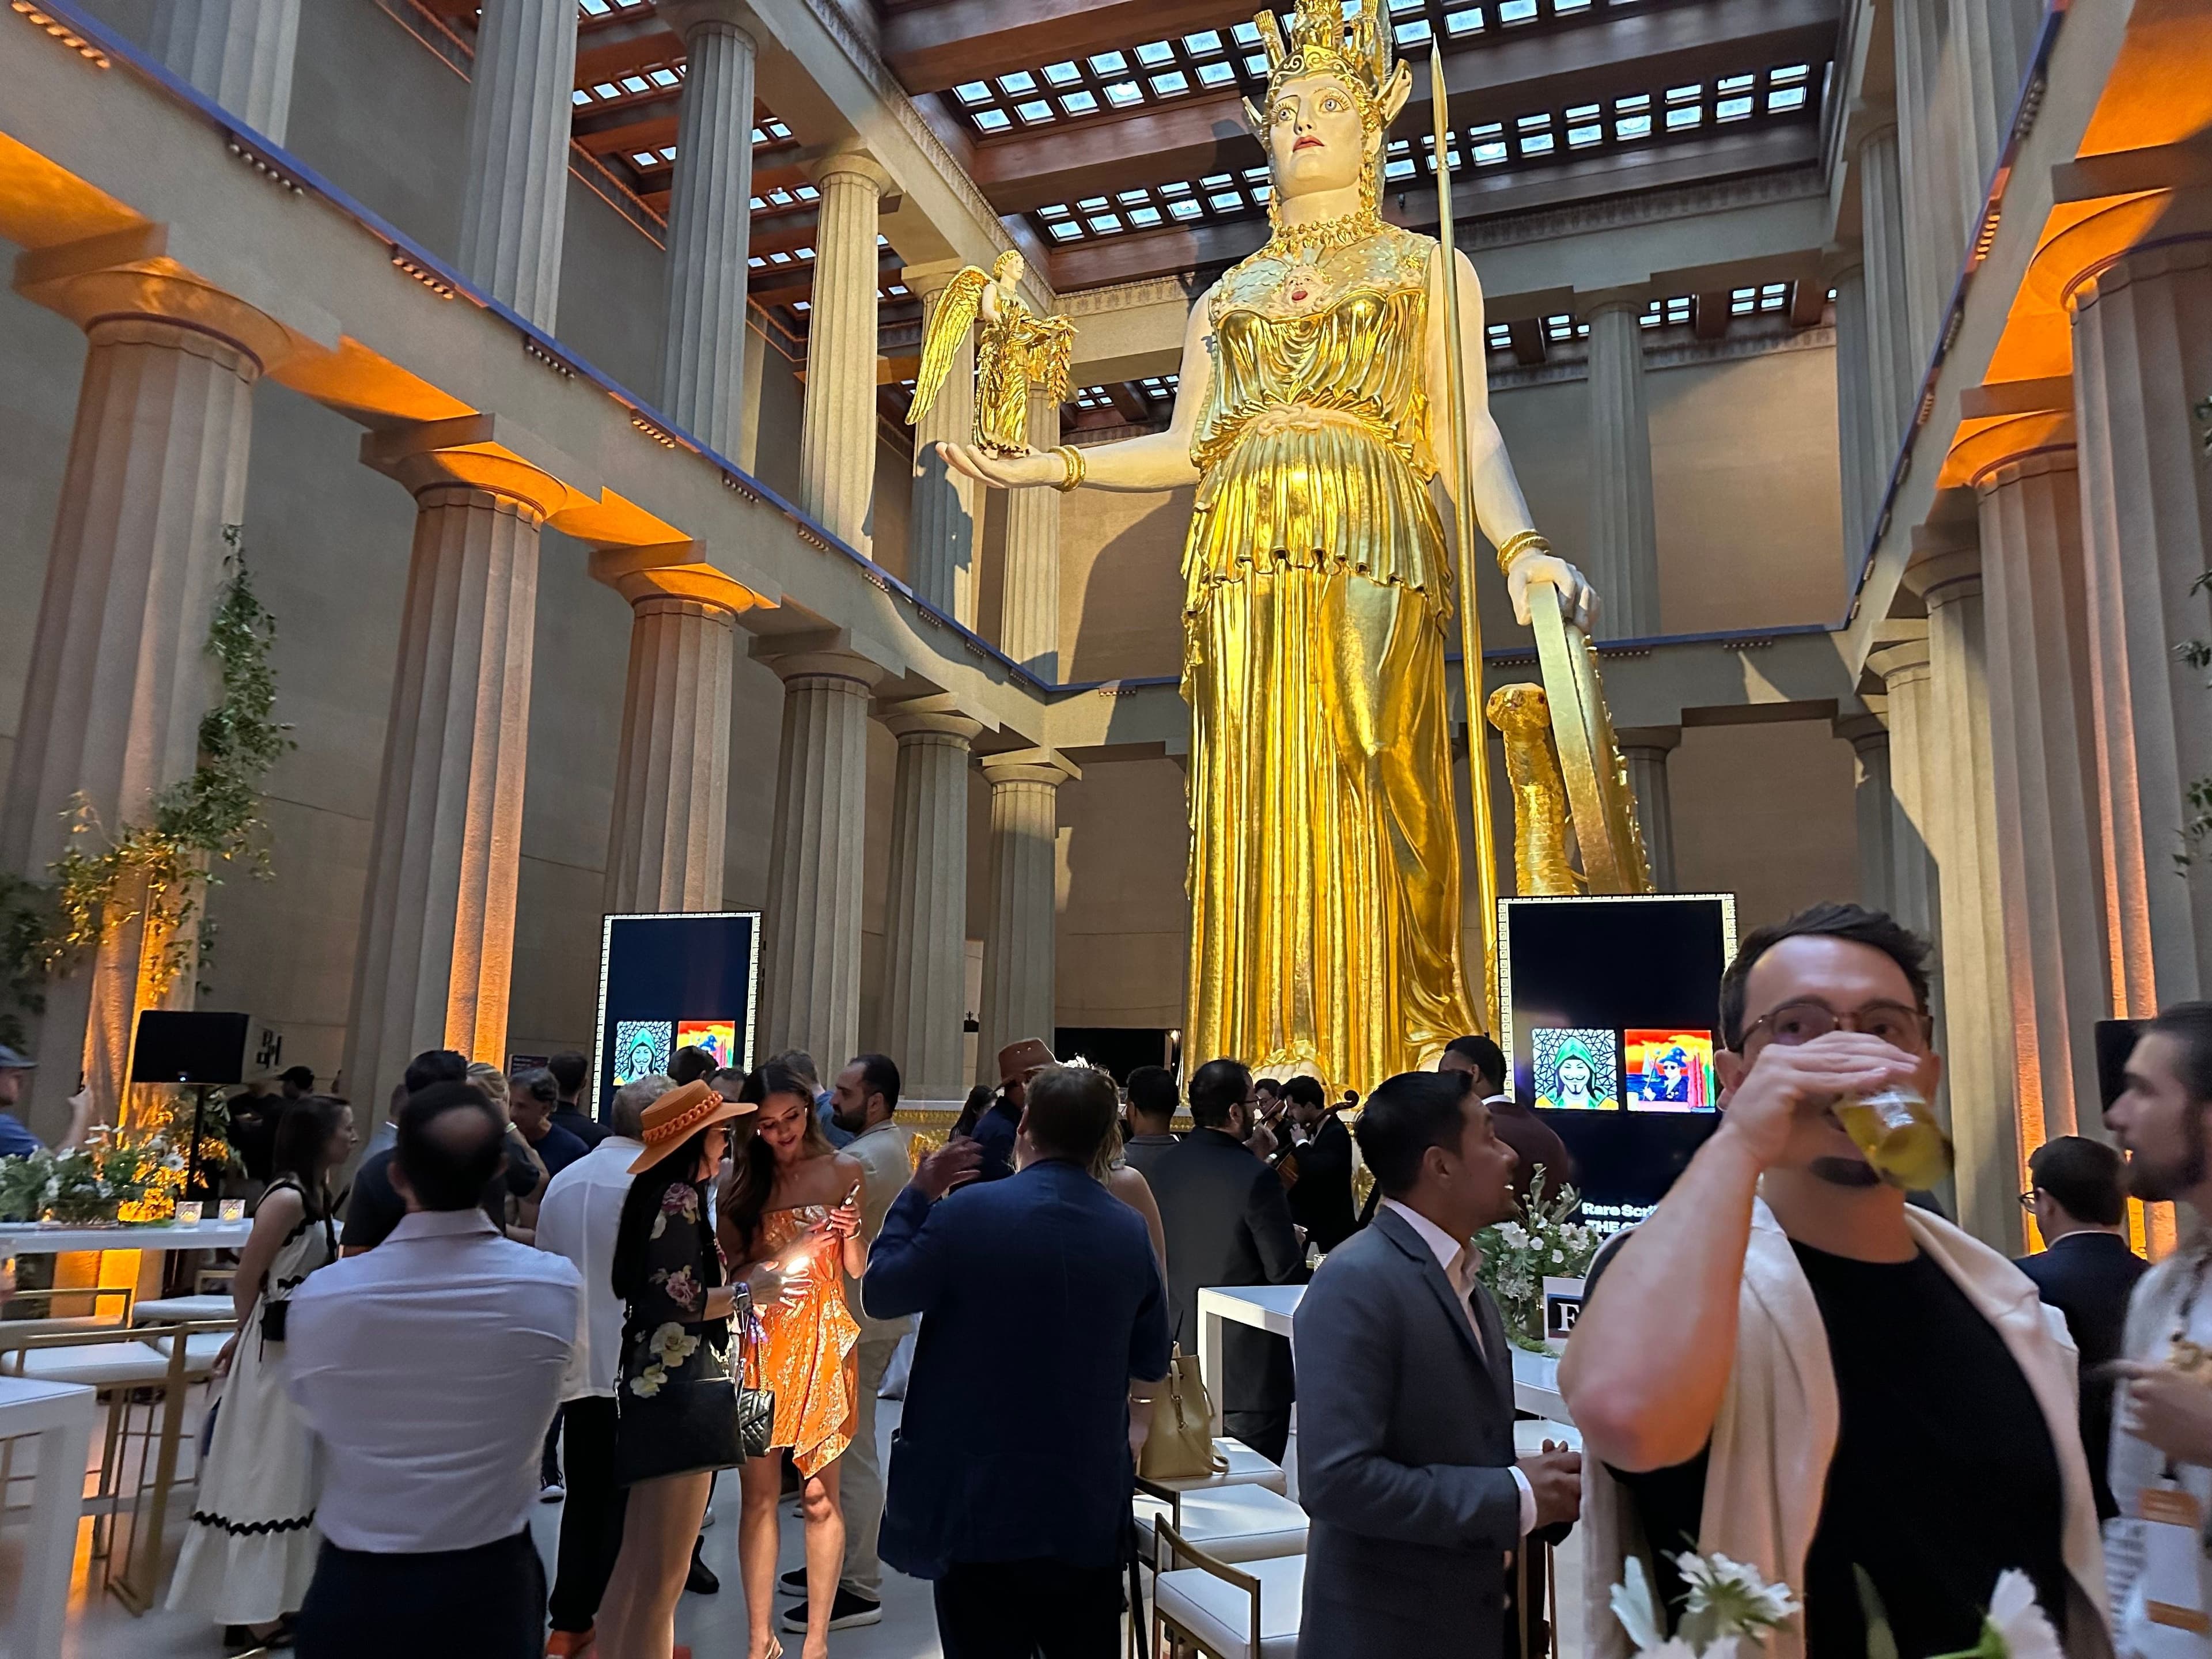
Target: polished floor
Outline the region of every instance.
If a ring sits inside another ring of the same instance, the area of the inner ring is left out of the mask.
[[[217,1659],[224,1652],[212,1627],[195,1618],[158,1609],[135,1619],[110,1595],[87,1592],[89,1526],[82,1528],[64,1659]],[[737,1495],[734,1480],[726,1478],[727,1491],[718,1491],[717,1521],[707,1532],[702,1558],[724,1582],[722,1592],[711,1597],[685,1595],[678,1612],[678,1637],[701,1659],[741,1659],[746,1646],[746,1609],[737,1571]],[[885,1571],[883,1622],[832,1634],[831,1650],[837,1659],[940,1659],[928,1584]],[[1558,1595],[1565,1609],[1559,1659],[1580,1659],[1580,1552],[1578,1540],[1571,1536],[1557,1556]],[[21,1544],[20,1528],[0,1528],[0,1612],[13,1605]],[[801,1564],[802,1530],[794,1506],[787,1501],[782,1512],[781,1571]],[[550,1568],[561,1514],[558,1504],[543,1504],[532,1516],[532,1531]],[[899,1414],[896,1401],[879,1402],[879,1444],[889,1446]],[[785,1650],[795,1659],[802,1643],[797,1634],[784,1633]]]

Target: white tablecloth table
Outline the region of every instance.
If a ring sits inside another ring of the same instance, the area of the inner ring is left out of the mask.
[[[95,1413],[95,1391],[88,1387],[0,1376],[0,1438],[35,1437],[37,1461],[19,1594],[11,1634],[11,1652],[20,1659],[57,1659],[61,1652],[89,1442]]]
[[[1223,1432],[1221,1372],[1224,1327],[1231,1321],[1289,1338],[1292,1333],[1292,1318],[1305,1288],[1299,1285],[1200,1289],[1200,1361],[1213,1408],[1213,1433]],[[1557,1386],[1558,1357],[1515,1348],[1511,1354],[1516,1407],[1557,1424],[1571,1425],[1572,1419]]]
[[[167,1224],[100,1227],[53,1226],[18,1223],[0,1224],[0,1256],[112,1250],[163,1251],[186,1249],[235,1249],[242,1247],[251,1233],[252,1221],[223,1222],[211,1219],[188,1227]]]

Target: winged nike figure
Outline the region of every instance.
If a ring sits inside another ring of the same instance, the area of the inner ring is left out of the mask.
[[[1001,254],[989,273],[973,264],[962,270],[944,289],[931,315],[908,425],[918,423],[933,404],[970,329],[981,319],[976,353],[973,436],[976,446],[1000,455],[1030,453],[1027,434],[1029,389],[1032,384],[1042,386],[1056,401],[1067,394],[1075,328],[1065,317],[1036,317],[1017,291],[1026,268],[1018,251]]]

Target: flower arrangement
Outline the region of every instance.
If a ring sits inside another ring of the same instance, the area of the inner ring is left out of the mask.
[[[1580,1206],[1580,1194],[1571,1184],[1563,1184],[1547,1199],[1546,1188],[1549,1171],[1540,1165],[1535,1170],[1522,1220],[1498,1223],[1479,1234],[1474,1241],[1483,1257],[1478,1276],[1498,1305],[1508,1337],[1516,1346],[1544,1352],[1541,1339],[1542,1282],[1546,1277],[1580,1278],[1586,1273],[1602,1240],[1593,1227],[1568,1219]]]
[[[1653,1589],[1641,1561],[1632,1556],[1626,1563],[1625,1582],[1611,1588],[1610,1604],[1638,1655],[1644,1659],[1736,1659],[1739,1644],[1747,1638],[1755,1643],[1796,1615],[1800,1608],[1787,1587],[1767,1584],[1755,1569],[1717,1553],[1707,1556],[1687,1551],[1673,1557],[1689,1591],[1676,1634],[1668,1637]]]
[[[183,1179],[184,1162],[159,1135],[132,1140],[100,1128],[86,1146],[60,1152],[44,1149],[21,1157],[0,1159],[0,1220],[19,1222],[52,1221],[73,1224],[163,1219],[173,1212],[174,1195]]]

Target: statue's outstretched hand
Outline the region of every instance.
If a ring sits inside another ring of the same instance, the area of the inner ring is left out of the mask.
[[[1003,455],[971,445],[940,441],[934,447],[941,459],[952,469],[991,486],[1004,489],[1060,485],[1066,477],[1066,460],[1055,453],[1034,452],[1018,456]]]
[[[1599,609],[1599,595],[1576,566],[1555,556],[1530,550],[1514,561],[1507,573],[1508,591],[1518,623],[1527,627],[1530,621],[1530,588],[1546,583],[1557,592],[1561,611],[1586,632],[1592,628]]]

